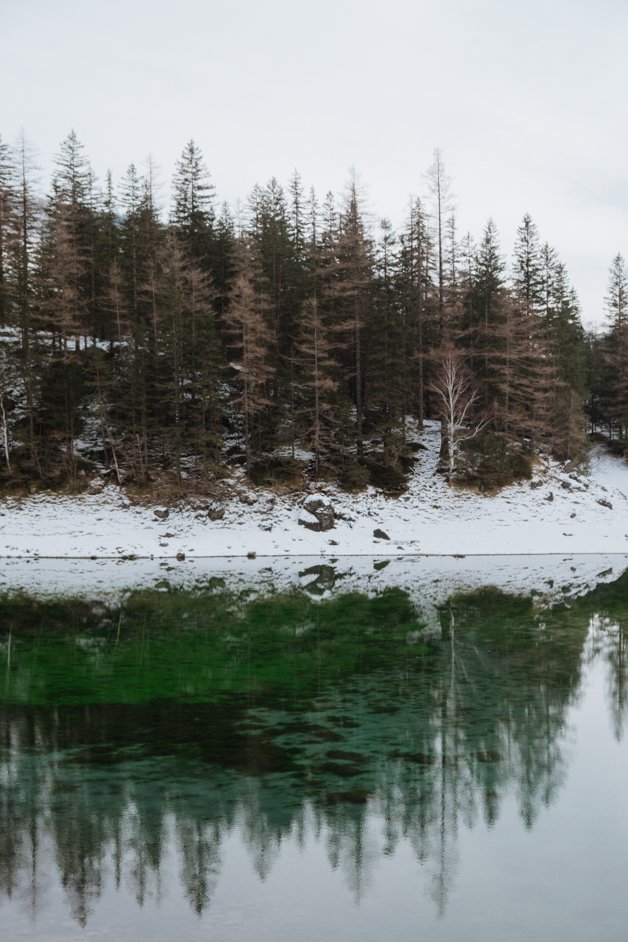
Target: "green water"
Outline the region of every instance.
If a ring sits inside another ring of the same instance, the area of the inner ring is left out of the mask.
[[[77,599],[43,602],[18,593],[0,597],[0,927],[3,940],[263,940],[552,940],[622,942],[628,937],[628,752],[623,732],[628,712],[628,575],[553,609],[488,587],[446,598],[428,624],[415,603],[420,586],[390,588],[373,597],[350,591],[320,601],[297,589],[265,596],[259,585],[233,593],[218,581],[194,592],[143,590],[109,606]]]

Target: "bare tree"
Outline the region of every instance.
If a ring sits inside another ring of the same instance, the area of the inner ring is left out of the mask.
[[[259,442],[258,416],[271,404],[268,395],[268,386],[274,374],[269,355],[272,337],[266,318],[270,305],[268,296],[262,285],[258,263],[248,239],[242,237],[237,244],[235,264],[236,271],[231,293],[229,308],[225,316],[230,348],[234,355],[230,365],[235,372],[240,391],[236,399],[243,417],[246,467],[250,471],[252,458]]]
[[[447,481],[451,480],[455,471],[458,448],[462,442],[472,439],[486,426],[488,419],[484,418],[471,429],[467,424],[470,411],[479,398],[477,389],[474,385],[469,371],[461,354],[446,348],[441,354],[437,362],[436,376],[430,388],[438,399],[442,420],[443,442],[447,463]]]
[[[7,471],[11,471],[10,455],[8,431],[8,423],[5,406],[4,391],[0,389],[0,437],[2,441],[2,448],[4,455]]]
[[[445,170],[441,149],[435,148],[433,156],[433,161],[427,172],[427,178],[433,205],[433,216],[436,229],[435,238],[437,253],[438,299],[438,311],[441,328],[443,323],[445,300],[445,265],[444,261],[445,217],[451,208],[450,180]]]
[[[331,354],[331,343],[329,331],[323,321],[317,298],[314,296],[306,300],[303,309],[302,328],[299,340],[299,352],[305,385],[306,402],[304,408],[306,423],[305,434],[314,452],[315,460],[315,475],[318,479],[322,456],[328,451],[332,435],[331,430],[331,411],[330,396],[336,392],[339,383],[332,377],[337,365]]]

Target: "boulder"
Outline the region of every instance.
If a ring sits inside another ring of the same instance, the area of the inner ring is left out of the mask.
[[[169,509],[154,509],[154,514],[156,518],[160,520],[164,520],[168,519],[169,515]]]
[[[390,540],[389,536],[386,532],[379,528],[376,528],[373,532],[373,537],[377,539]]]
[[[324,495],[309,495],[304,502],[298,520],[299,525],[303,526],[315,532],[324,532],[334,528],[335,516],[333,506],[329,498]]]
[[[225,508],[217,505],[211,505],[207,511],[207,516],[210,521],[214,522],[223,519],[225,515]]]
[[[611,502],[606,499],[602,498],[597,499],[597,501],[599,505],[611,510],[613,509],[613,506]]]

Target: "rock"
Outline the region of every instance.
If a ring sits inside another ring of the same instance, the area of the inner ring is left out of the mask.
[[[253,495],[248,493],[242,493],[239,495],[240,503],[251,506],[257,502],[257,498]]]
[[[256,552],[254,551],[249,551],[247,554],[247,558],[250,559],[255,559],[256,557]]]
[[[162,535],[162,539],[170,539],[175,538],[175,534],[170,532],[167,532]]]
[[[377,539],[390,540],[389,535],[381,529],[377,528],[373,532],[373,537]]]
[[[177,561],[184,561],[186,557],[185,558],[185,553],[181,552],[177,552],[176,557]]]
[[[553,492],[550,492],[549,494],[545,496],[544,500],[548,501],[549,502],[553,502],[554,498]]]
[[[576,514],[577,513],[573,512],[570,514],[570,518],[572,519],[576,518]]]
[[[612,503],[608,500],[604,498],[599,498],[598,497],[597,502],[599,505],[611,510],[613,509],[613,507]]]
[[[164,520],[168,519],[169,515],[169,509],[155,509],[154,514],[157,519]]]
[[[314,494],[306,497],[298,521],[299,525],[303,526],[315,532],[324,532],[333,528],[335,521],[335,515],[333,506],[330,500],[326,495]]]
[[[572,484],[566,481],[562,481],[561,484],[561,488],[571,492],[572,489]]]
[[[213,505],[208,508],[207,512],[207,516],[210,521],[214,522],[223,519],[225,515],[225,508],[217,505]]]
[[[328,541],[329,545],[335,546],[339,545],[338,542],[338,541],[331,539]]]
[[[321,532],[321,525],[319,519],[304,509],[301,509],[298,520],[298,524],[314,532]]]
[[[532,489],[536,489],[542,486],[543,482],[542,480],[534,480],[530,482],[530,488]]]
[[[302,581],[304,587],[309,594],[322,595],[334,588],[336,580],[336,571],[332,565],[320,564],[308,568],[299,572],[299,577]]]

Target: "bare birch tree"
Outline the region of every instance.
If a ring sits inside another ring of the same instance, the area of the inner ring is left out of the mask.
[[[467,424],[470,412],[479,397],[477,389],[461,355],[447,348],[440,356],[436,372],[436,376],[430,388],[437,398],[441,415],[447,464],[447,481],[451,480],[455,472],[458,448],[461,443],[475,437],[486,425],[488,420],[484,418],[471,429]]]

